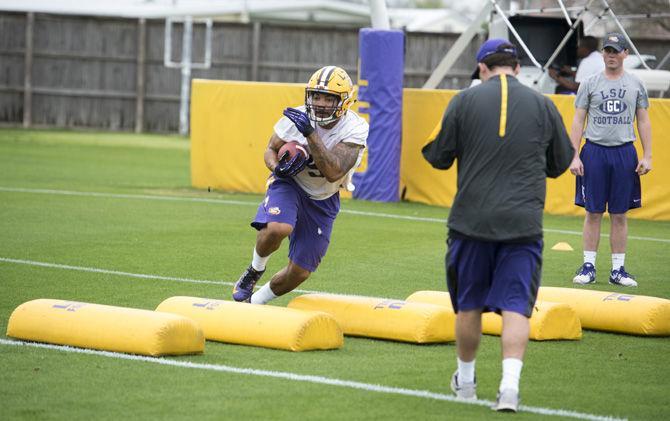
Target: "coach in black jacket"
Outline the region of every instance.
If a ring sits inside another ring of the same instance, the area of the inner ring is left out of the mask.
[[[550,99],[521,84],[515,77],[520,68],[516,49],[507,39],[491,39],[484,43],[477,54],[478,72],[483,83],[461,92],[451,100],[443,117],[438,136],[422,149],[425,159],[438,169],[447,169],[458,159],[458,189],[448,220],[447,282],[454,309],[457,313],[456,332],[458,367],[452,378],[451,387],[459,398],[476,399],[475,359],[481,333],[481,313],[486,310],[502,313],[503,374],[495,410],[516,411],[518,407],[519,378],[529,334],[529,321],[540,281],[542,254],[542,221],[546,189],[546,176],[556,178],[569,167],[574,153],[560,114]]]

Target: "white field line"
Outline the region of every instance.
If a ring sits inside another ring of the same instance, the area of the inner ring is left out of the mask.
[[[142,274],[113,270],[68,265],[19,259],[0,257],[0,262],[10,263],[49,268],[79,271],[86,272],[129,277],[133,278],[150,279],[187,283],[208,284],[234,286],[235,282],[224,281],[206,280],[187,278],[148,274]],[[298,289],[294,289],[288,293],[293,294],[293,293],[308,294],[312,293],[319,294],[328,294],[342,296],[365,297],[360,295],[347,293],[340,293],[324,291]],[[379,298],[391,298],[385,297],[376,297]]]
[[[468,401],[460,400],[451,395],[422,390],[418,390],[379,385],[312,375],[304,375],[288,372],[273,371],[222,365],[200,363],[119,353],[106,351],[102,351],[47,344],[0,339],[0,345],[15,346],[23,346],[77,353],[127,360],[152,363],[183,368],[205,370],[253,376],[277,378],[285,380],[343,387],[371,392],[382,393],[446,401],[479,406],[491,406],[493,402],[485,400],[476,400]],[[621,419],[608,416],[602,416],[561,409],[554,409],[521,405],[521,411],[550,416],[559,416],[586,420],[603,421],[607,420],[612,421]]]
[[[28,260],[0,257],[0,262],[10,263],[50,268],[70,270],[121,276],[145,279],[153,279],[178,282],[204,284],[212,284],[233,286],[235,282],[195,279],[187,278],[166,276],[150,274],[141,274],[121,271],[87,267],[76,266]],[[315,291],[295,289],[293,292],[304,293],[322,293],[319,291]]]
[[[145,195],[139,194],[125,194],[94,192],[88,192],[61,190],[47,189],[37,189],[4,187],[0,186],[0,191],[9,192],[59,195],[108,198],[148,200],[207,203],[249,206],[258,206],[258,202],[240,201],[224,199],[214,199],[172,196]],[[364,216],[405,220],[421,222],[430,222],[445,223],[446,219],[439,218],[421,217],[383,213],[359,211],[346,209],[341,209],[340,213]],[[629,235],[627,239],[666,243],[670,243],[670,239]],[[579,236],[583,236],[581,231],[575,231],[558,229],[544,228],[544,232]],[[608,234],[602,233],[602,237],[609,237]]]

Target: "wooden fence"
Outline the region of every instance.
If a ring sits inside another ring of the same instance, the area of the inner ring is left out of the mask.
[[[0,12],[0,123],[26,126],[69,127],[82,127],[143,132],[176,132],[179,126],[180,70],[164,67],[164,20],[155,20],[88,17]],[[248,24],[214,22],[212,43],[212,65],[210,69],[191,71],[194,78],[288,82],[305,82],[314,70],[324,65],[338,64],[355,77],[358,57],[358,33],[357,29],[256,23]],[[457,34],[407,33],[404,87],[421,87],[457,38]],[[468,85],[470,74],[475,65],[474,54],[481,40],[475,38],[439,87],[460,89]],[[670,46],[670,41],[635,40],[641,52],[663,57]],[[195,24],[193,34],[193,62],[204,60],[205,26]],[[181,56],[181,25],[176,25],[173,30],[172,61],[179,61]]]

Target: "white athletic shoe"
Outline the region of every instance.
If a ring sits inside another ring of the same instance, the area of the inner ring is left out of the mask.
[[[492,409],[496,411],[503,412],[517,412],[519,403],[519,392],[508,388],[498,392],[497,399],[495,404]]]
[[[465,383],[467,382],[459,383],[458,378],[458,370],[453,375],[451,381],[451,388],[457,398],[461,399],[470,400],[477,400],[476,389],[476,377],[474,382]]]
[[[620,269],[612,271],[609,280],[610,284],[623,286],[630,287],[634,287],[638,286],[637,282],[633,276],[625,271],[623,265]]]
[[[576,284],[586,285],[587,284],[595,283],[596,279],[596,270],[593,264],[589,263],[584,263],[578,270],[575,277],[573,279],[573,283]]]

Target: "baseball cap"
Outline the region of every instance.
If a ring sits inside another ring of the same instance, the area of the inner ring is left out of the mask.
[[[508,40],[503,38],[493,38],[484,42],[480,47],[477,53],[476,58],[477,62],[480,63],[486,58],[495,53],[506,53],[517,59],[518,56],[516,47]],[[472,79],[479,79],[479,69],[478,65],[472,75]]]
[[[625,38],[622,34],[618,33],[610,33],[603,39],[603,48],[610,47],[614,49],[618,52],[628,49],[628,44]]]

